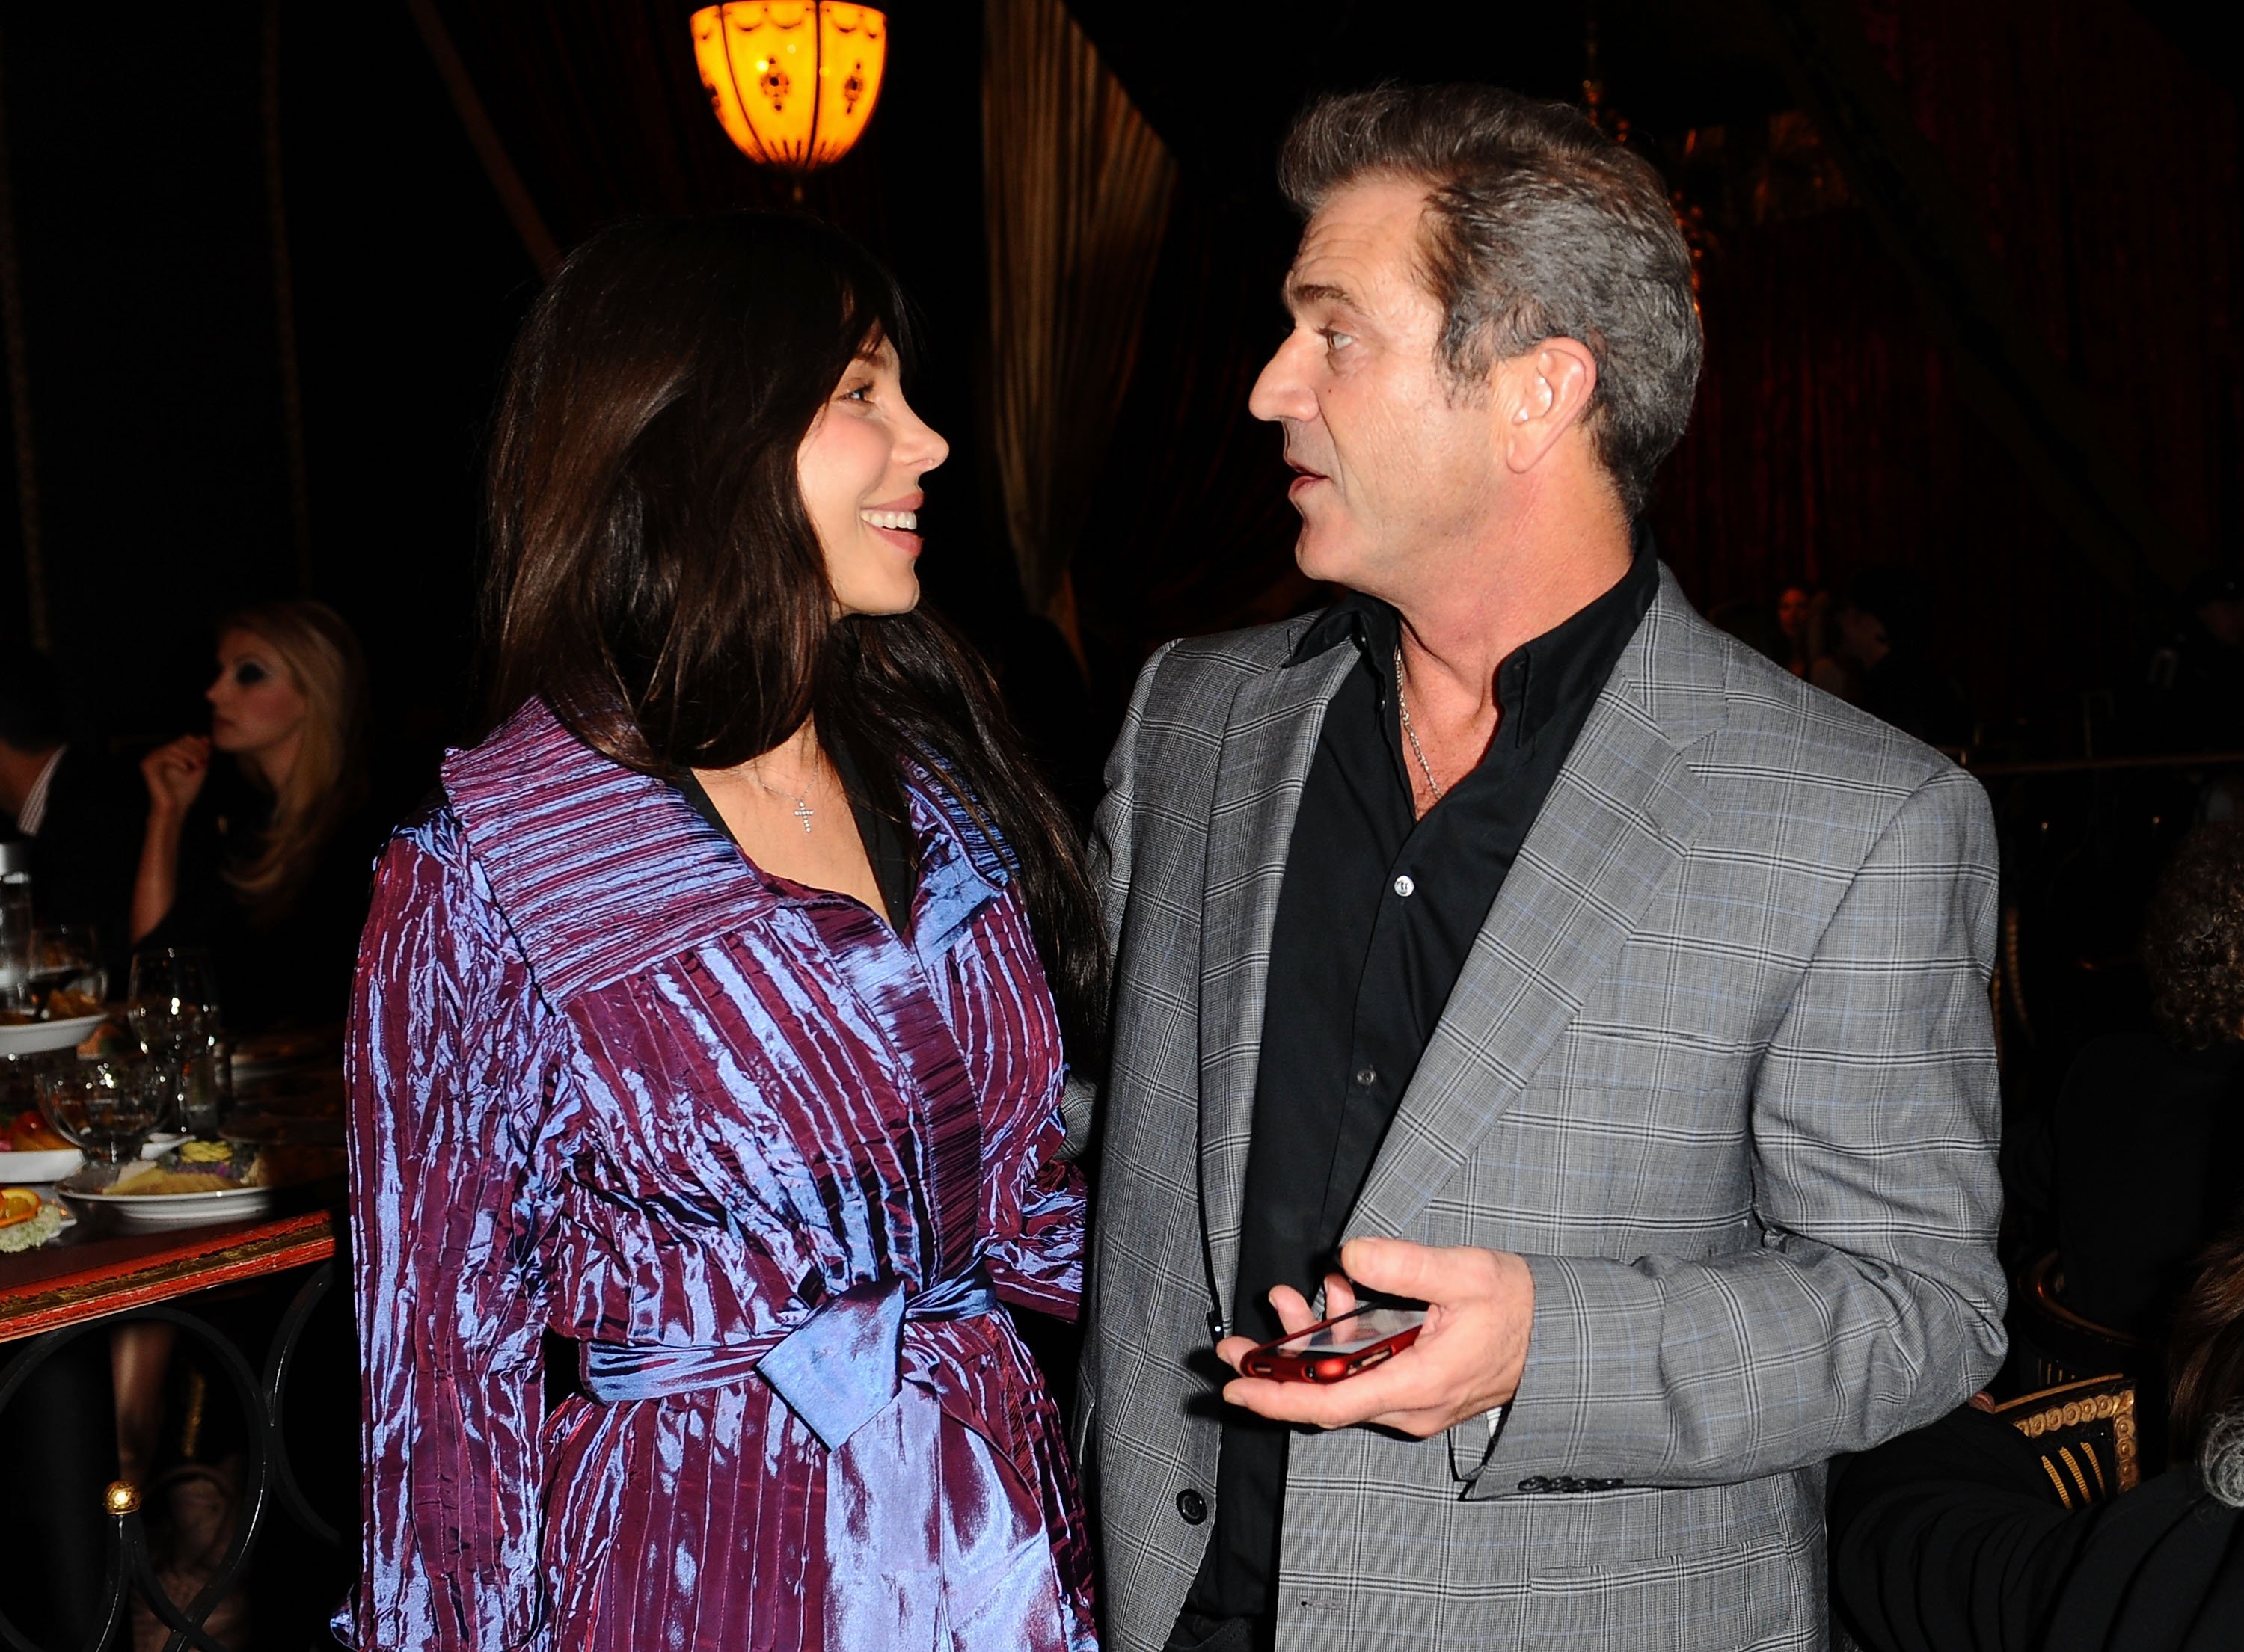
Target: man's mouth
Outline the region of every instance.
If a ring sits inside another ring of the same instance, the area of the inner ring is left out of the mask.
[[[1297,473],[1288,489],[1288,498],[1297,501],[1315,485],[1329,481],[1329,477],[1322,473],[1317,472],[1298,463],[1289,461],[1289,467]]]

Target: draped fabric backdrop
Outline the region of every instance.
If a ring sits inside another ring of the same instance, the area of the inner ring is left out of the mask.
[[[1771,600],[1785,584],[1836,585],[1873,563],[1919,570],[1939,598],[1936,648],[1996,738],[2028,717],[2038,749],[2077,751],[2081,718],[2139,679],[2154,617],[2078,550],[2004,445],[1958,394],[1957,363],[1922,315],[1909,279],[1848,191],[1788,191],[1772,171],[1832,168],[1771,56],[1724,79],[1640,53],[1605,86],[1609,109],[1640,118],[1631,139],[1672,171],[1685,207],[1707,207],[1701,296],[1710,353],[1692,427],[1665,473],[1653,517],[1666,554],[1699,604]],[[2235,332],[2240,266],[2235,98],[2127,0],[1848,0],[1865,42],[1896,80],[1998,266],[2010,300],[2092,408],[2100,448],[2173,530],[2184,566],[2236,556],[2244,519],[2238,483],[2244,371]],[[1184,174],[1133,383],[1077,571],[1087,638],[1119,680],[1165,636],[1223,629],[1317,599],[1292,570],[1276,434],[1247,416],[1245,390],[1279,334],[1274,295],[1293,241],[1269,186],[1265,131],[1230,132],[1243,158],[1179,149]],[[1355,53],[1317,68],[1311,83],[1347,87],[1389,72],[1427,79],[1444,72],[1553,91],[1526,80],[1534,61],[1495,42],[1436,69],[1382,58],[1387,37],[1365,30]],[[1720,133],[1763,158],[1727,209],[1677,157]],[[1114,62],[1159,91],[1161,64],[1127,57],[1132,13],[1110,6]],[[1703,7],[1735,18],[1784,3]],[[1675,30],[1689,34],[1698,11],[1679,4]],[[1758,36],[1735,27],[1736,51],[1749,57]]]
[[[983,144],[990,278],[989,429],[1009,539],[1030,606],[1075,630],[1069,568],[1132,373],[1176,173],[1169,154],[1059,0],[985,0]]]
[[[2078,552],[1988,430],[1957,399],[1954,364],[1919,316],[1907,281],[1856,208],[1749,223],[1707,252],[1702,301],[1710,344],[1707,367],[1690,432],[1664,475],[1654,520],[1680,577],[1701,605],[1770,597],[1786,583],[1836,584],[1869,564],[1916,569],[1941,597],[1939,651],[1992,732],[2028,714],[2077,742],[2079,721],[2138,678],[2151,617]],[[2100,415],[2100,440],[2178,536],[2187,563],[2236,559],[2243,525],[2237,482],[2244,376],[2234,322],[2239,294],[2238,145],[2234,98],[2123,0],[1988,0],[1967,8],[1932,0],[1858,0],[1865,30],[1947,166],[2026,318]]]

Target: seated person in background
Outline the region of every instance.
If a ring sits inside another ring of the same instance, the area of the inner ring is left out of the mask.
[[[2201,826],[2186,840],[2153,895],[2146,916],[2141,954],[2152,989],[2155,1028],[2110,1035],[2085,1047],[2066,1075],[2056,1109],[2057,1216],[2067,1305],[2101,1325],[2154,1341],[2161,1338],[2173,1305],[2192,1276],[2196,1252],[2232,1219],[2244,1194],[2244,824]]]
[[[1781,665],[1789,661],[1791,644],[1782,629],[1777,611],[1760,601],[1749,597],[1736,598],[1713,606],[1706,616],[1711,624]]]
[[[67,741],[57,687],[51,664],[35,654],[23,653],[0,659],[0,813],[30,845],[34,912],[41,925],[82,924],[95,927],[114,988],[121,988],[128,938],[128,913],[145,804],[128,767],[92,749]]]
[[[2179,1313],[2170,1355],[2175,1467],[2117,1498],[2067,1512],[2045,1473],[2039,1452],[2009,1423],[1970,1406],[1854,1459],[1835,1482],[1829,1512],[1834,1599],[1854,1636],[1873,1652],[2207,1652],[2244,1645],[2244,1228],[2219,1242]]]
[[[339,1023],[346,1012],[357,941],[369,904],[372,855],[385,832],[366,815],[365,677],[356,638],[326,604],[290,599],[238,611],[220,626],[211,736],[186,735],[152,751],[142,764],[150,805],[131,912],[135,947],[193,946],[211,952],[227,1028],[237,1034]],[[212,775],[213,750],[234,759]]]
[[[1813,659],[1811,623],[1815,598],[1806,588],[1791,584],[1779,594],[1775,612],[1778,627],[1784,640],[1784,651],[1781,660],[1795,677],[1808,678]]]
[[[1876,566],[1855,576],[1836,613],[1837,651],[1853,672],[1858,692],[1846,697],[1886,723],[1936,746],[1955,748],[1970,743],[1970,713],[1959,689],[1931,657],[1934,598],[1924,582],[1908,570]]]

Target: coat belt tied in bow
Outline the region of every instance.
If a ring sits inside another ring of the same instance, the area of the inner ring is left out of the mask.
[[[580,1373],[586,1393],[602,1404],[648,1399],[736,1385],[757,1375],[767,1381],[829,1449],[835,1449],[896,1399],[902,1387],[899,1353],[906,1322],[959,1320],[997,1312],[999,1301],[985,1274],[978,1270],[909,1295],[902,1278],[868,1283],[828,1298],[798,1327],[768,1339],[702,1347],[591,1342],[580,1345]]]

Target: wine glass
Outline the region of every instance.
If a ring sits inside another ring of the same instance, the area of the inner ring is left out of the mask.
[[[196,948],[153,947],[140,951],[132,961],[127,999],[127,1019],[148,1058],[168,1081],[182,1128],[197,1133],[215,1130],[222,1097],[217,1051],[221,1032],[220,999],[207,954]]]
[[[166,1075],[144,1058],[121,1057],[76,1061],[39,1074],[37,1082],[41,1113],[58,1133],[101,1163],[116,1167],[136,1156],[141,1143],[164,1117],[171,1097]]]
[[[28,1019],[35,1006],[30,993],[30,969],[32,921],[30,884],[26,879],[0,876],[0,1011],[10,1011],[12,1020]]]
[[[30,942],[30,978],[33,990],[48,1007],[51,1018],[61,1019],[67,1014],[95,1012],[107,995],[108,978],[93,927],[83,924],[44,925],[33,931]],[[63,990],[91,1004],[91,1008],[66,1007],[58,1008],[52,1002],[52,994]]]

